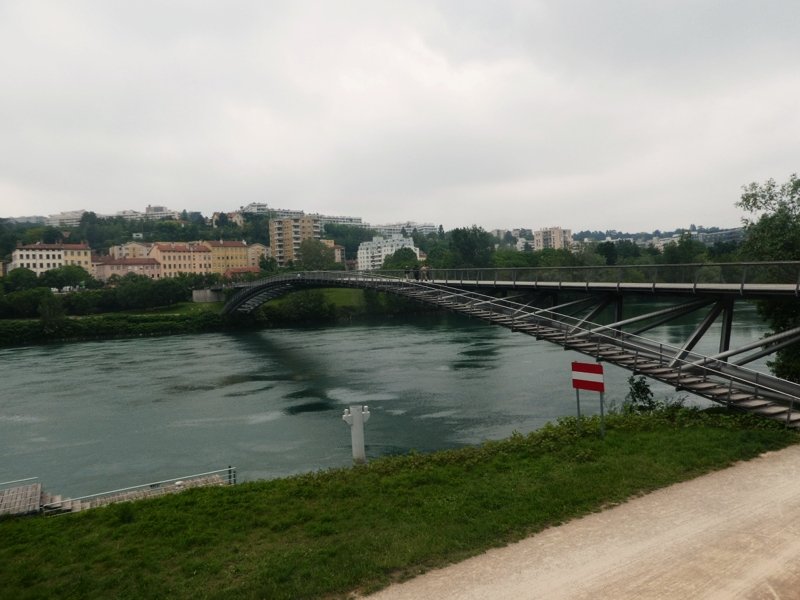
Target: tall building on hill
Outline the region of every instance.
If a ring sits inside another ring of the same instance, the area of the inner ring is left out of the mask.
[[[300,259],[300,244],[307,239],[321,239],[321,225],[319,219],[309,216],[298,216],[286,218],[274,218],[269,222],[270,246],[272,256],[281,267]]]
[[[551,227],[538,230],[534,232],[533,237],[534,242],[533,247],[534,250],[553,249],[570,249],[572,242],[572,235],[571,230],[558,227]]]

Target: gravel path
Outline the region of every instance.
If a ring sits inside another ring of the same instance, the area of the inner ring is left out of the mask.
[[[541,532],[520,542],[392,586],[372,596],[370,600],[469,599],[680,599],[800,599],[800,446],[795,446],[646,495],[618,506]]]

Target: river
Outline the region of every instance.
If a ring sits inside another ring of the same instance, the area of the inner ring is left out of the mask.
[[[259,331],[100,341],[0,349],[3,391],[0,400],[0,482],[36,476],[49,491],[75,496],[232,466],[236,466],[240,480],[272,478],[294,473],[350,465],[351,459],[349,427],[341,419],[344,408],[351,404],[368,404],[371,414],[365,430],[368,457],[457,447],[535,430],[547,422],[575,412],[575,395],[570,383],[570,363],[587,357],[506,329],[456,315],[433,315],[313,328],[271,329]],[[733,344],[757,339],[764,330],[751,306],[738,313]],[[606,365],[607,404],[620,405],[626,395],[628,371]],[[664,341],[674,342],[692,326],[679,323],[658,330]],[[582,407],[585,413],[599,412],[598,395],[584,392]],[[652,387],[658,398],[677,397],[673,389],[653,382]],[[713,351],[715,329],[704,350]]]

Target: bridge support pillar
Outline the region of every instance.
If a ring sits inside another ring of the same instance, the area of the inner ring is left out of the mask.
[[[353,459],[354,463],[358,464],[362,464],[366,463],[364,430],[364,423],[369,420],[370,413],[367,406],[356,405],[345,409],[342,419],[351,427],[351,440]]]
[[[723,301],[722,321],[722,325],[719,348],[719,352],[722,353],[727,352],[730,348],[731,335],[733,320],[734,300],[730,298]],[[723,361],[727,361],[727,359],[722,359]]]

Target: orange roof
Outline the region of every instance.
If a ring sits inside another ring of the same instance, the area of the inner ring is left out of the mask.
[[[172,243],[156,242],[153,246],[162,252],[210,252],[210,249],[202,245],[198,245],[182,243]]]
[[[247,246],[246,242],[242,241],[226,241],[221,240],[217,241],[205,241],[200,243],[213,247],[233,247],[246,248]]]
[[[100,256],[102,257],[97,257],[92,261],[98,264],[128,266],[136,266],[159,265],[161,264],[154,258],[122,258],[116,259],[109,256]]]

